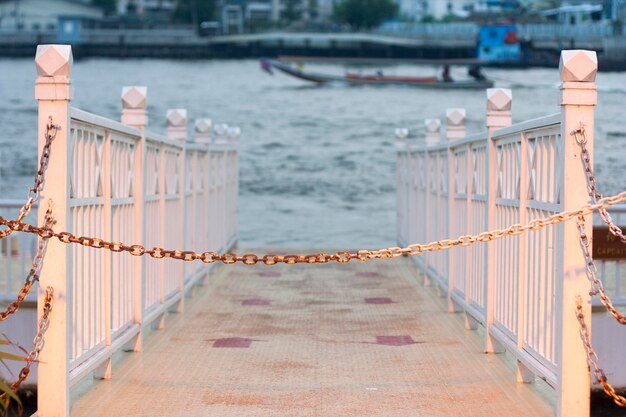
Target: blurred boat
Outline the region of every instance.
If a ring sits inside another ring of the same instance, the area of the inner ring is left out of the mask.
[[[419,77],[408,76],[386,75],[380,70],[371,74],[364,74],[348,71],[342,76],[308,71],[304,70],[303,61],[313,62],[366,65],[382,64],[387,65],[400,62],[385,60],[334,59],[305,57],[284,57],[279,60],[265,59],[260,60],[261,68],[272,76],[275,70],[299,79],[319,84],[336,83],[345,83],[355,85],[402,85],[436,89],[485,89],[493,86],[494,82],[483,75],[480,61],[474,59],[468,60],[405,60],[409,62],[443,67],[441,76]],[[470,78],[462,80],[453,80],[450,75],[450,66],[468,66],[468,74]]]

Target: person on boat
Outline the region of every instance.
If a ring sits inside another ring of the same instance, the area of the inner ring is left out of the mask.
[[[298,62],[296,65],[296,69],[301,72],[304,70],[304,63],[302,62]]]
[[[383,78],[384,75],[382,70],[379,69],[376,73],[377,77],[382,78]]]
[[[485,76],[482,72],[480,67],[478,66],[470,66],[468,70],[468,75],[478,81],[482,81],[487,80]]]
[[[453,82],[453,80],[450,74],[450,66],[448,65],[443,66],[442,79],[445,82]]]

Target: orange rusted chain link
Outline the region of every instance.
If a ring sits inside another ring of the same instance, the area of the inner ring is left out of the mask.
[[[587,276],[591,283],[590,296],[598,295],[602,304],[613,317],[622,325],[626,325],[626,315],[622,314],[613,304],[611,298],[606,293],[602,282],[597,275],[597,268],[591,254],[589,240],[585,232],[585,220],[583,216],[579,216],[577,221],[580,237],[580,244],[585,260],[585,271]]]
[[[626,191],[616,195],[603,198],[592,204],[587,204],[576,210],[566,211],[554,214],[548,217],[535,219],[524,225],[516,224],[507,228],[484,232],[476,235],[466,235],[453,239],[446,239],[423,244],[412,244],[403,248],[395,247],[377,250],[362,250],[355,252],[337,252],[333,254],[321,253],[306,255],[283,255],[268,254],[261,256],[253,254],[238,255],[234,253],[218,254],[214,252],[205,252],[199,253],[194,251],[170,250],[157,247],[150,249],[138,244],[128,245],[121,242],[109,242],[99,238],[78,236],[66,231],[56,232],[50,227],[39,227],[13,220],[8,220],[0,216],[0,225],[4,225],[15,231],[37,234],[43,239],[55,238],[64,243],[79,244],[83,246],[101,249],[107,249],[113,252],[127,252],[135,256],[149,255],[157,259],[168,258],[186,261],[194,261],[199,260],[205,263],[213,263],[219,261],[225,264],[233,264],[239,262],[248,265],[263,263],[267,265],[273,265],[279,263],[291,264],[302,263],[326,263],[332,261],[343,263],[356,259],[362,261],[384,258],[394,258],[405,255],[416,255],[426,252],[431,252],[448,249],[457,246],[468,246],[480,242],[488,242],[507,236],[519,235],[530,230],[536,230],[591,213],[595,210],[608,207],[626,201]]]
[[[40,238],[37,251],[28,274],[22,287],[18,293],[15,301],[11,302],[4,311],[0,312],[0,321],[5,321],[10,315],[15,313],[19,308],[21,303],[25,300],[29,293],[34,282],[39,280],[39,275],[43,262],[47,245],[47,240]],[[53,206],[50,200],[45,216],[44,223],[44,227],[51,228],[55,222],[53,214]],[[9,230],[14,231],[11,229],[6,229]]]
[[[590,154],[586,147],[587,141],[584,125],[581,123],[580,127],[569,134],[575,138],[581,149],[581,158],[585,171],[588,193],[591,198],[591,202],[595,203],[604,196],[599,192],[593,170]],[[620,227],[613,222],[612,218],[605,208],[599,208],[598,210],[602,220],[606,223],[609,228],[610,232],[622,242],[626,244],[626,237]]]
[[[616,404],[622,407],[626,407],[626,398],[617,394],[614,388],[610,385],[603,369],[599,365],[599,359],[591,344],[590,332],[585,322],[581,298],[577,296],[576,316],[580,325],[579,333],[584,347],[587,363],[596,383],[601,384],[605,393],[612,398],[615,403]]]
[[[38,323],[37,333],[33,341],[33,348],[25,359],[26,365],[21,369],[17,380],[9,386],[13,392],[17,392],[21,384],[29,377],[32,364],[36,362],[45,344],[44,336],[49,326],[49,316],[52,309],[54,293],[52,287],[47,287],[46,290],[42,315]],[[0,395],[0,400],[4,399],[8,394],[6,392]]]
[[[579,216],[577,221],[580,237],[580,244],[585,260],[585,268],[586,274],[591,283],[590,296],[598,295],[602,304],[613,317],[622,325],[626,325],[626,316],[617,310],[613,304],[611,299],[606,293],[602,282],[597,275],[597,268],[591,254],[589,240],[585,232],[585,217]],[[593,170],[590,155],[586,147],[587,140],[583,123],[579,128],[569,133],[575,138],[581,149],[581,158],[585,171],[588,193],[593,204],[604,196],[599,192]],[[614,223],[608,211],[604,208],[598,209],[601,218],[607,225],[611,233],[621,242],[626,244],[626,238],[621,228]]]
[[[20,213],[15,221],[22,222],[30,212],[34,204],[39,200],[41,191],[43,190],[45,182],[45,175],[50,159],[52,142],[56,136],[59,127],[53,123],[51,116],[49,119],[46,129],[45,137],[46,141],[42,150],[42,154],[40,159],[39,168],[35,176],[34,184],[33,188],[29,188],[27,201],[20,209]],[[9,228],[0,231],[0,239],[1,239],[11,234],[13,230]]]

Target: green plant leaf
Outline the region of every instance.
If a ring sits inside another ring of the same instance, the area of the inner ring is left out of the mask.
[[[21,406],[21,402],[19,397],[17,395],[11,388],[4,380],[0,380],[0,392],[2,392],[7,393],[10,398],[14,400]]]

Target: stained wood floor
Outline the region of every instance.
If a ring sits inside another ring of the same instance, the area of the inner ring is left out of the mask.
[[[540,384],[521,385],[516,383],[511,365],[499,355],[481,354],[481,338],[476,332],[466,331],[460,316],[446,313],[444,303],[431,288],[425,288],[407,258],[362,263],[284,266],[231,266],[215,269],[206,286],[185,302],[184,313],[168,315],[165,330],[155,331],[146,337],[144,352],[124,353],[116,362],[111,381],[94,381],[74,402],[71,416],[180,416],[190,417],[267,416],[286,417],[309,416],[329,417],[504,416],[552,416],[551,391]]]

